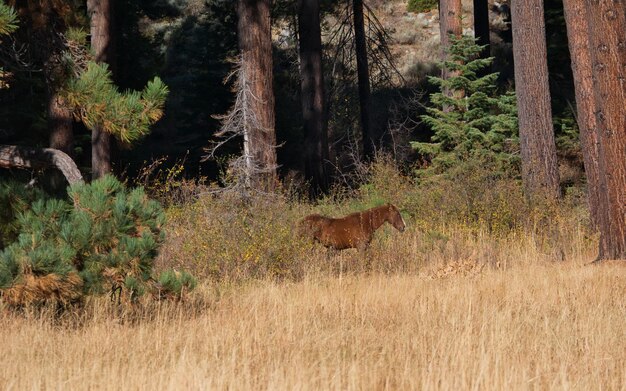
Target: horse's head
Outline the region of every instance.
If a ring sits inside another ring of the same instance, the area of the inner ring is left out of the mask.
[[[387,211],[388,216],[387,218],[389,223],[393,225],[395,228],[401,232],[403,232],[406,226],[405,222],[402,217],[399,210],[395,205],[391,204],[387,204]]]

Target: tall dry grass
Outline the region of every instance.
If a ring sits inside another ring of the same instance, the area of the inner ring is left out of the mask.
[[[384,163],[372,169],[369,182],[348,197],[337,195],[312,205],[280,197],[243,200],[236,197],[193,194],[183,205],[169,207],[168,239],[158,265],[190,268],[203,282],[184,304],[143,302],[133,307],[117,307],[104,298],[88,301],[81,313],[57,315],[48,310],[7,313],[0,319],[0,385],[7,390],[42,389],[152,390],[157,389],[349,389],[478,389],[531,389],[626,390],[626,266],[620,262],[588,266],[596,252],[597,241],[587,228],[586,217],[576,200],[568,199],[559,206],[534,207],[525,204],[515,183],[468,177],[429,187],[417,186]],[[333,254],[295,235],[295,222],[310,211],[339,215],[381,202],[393,202],[401,207],[409,228],[402,234],[387,226],[378,231],[369,252],[347,251]]]
[[[231,287],[206,282],[193,303],[181,306],[165,305],[133,315],[112,314],[106,301],[91,303],[82,319],[53,321],[46,315],[9,315],[1,319],[0,383],[5,390],[46,389],[242,389],[457,389],[540,389],[623,390],[626,383],[626,268],[620,264],[587,266],[578,258],[559,263],[536,261],[531,253],[507,269],[482,268],[478,273],[455,273],[389,274],[310,275],[298,282],[258,282]]]

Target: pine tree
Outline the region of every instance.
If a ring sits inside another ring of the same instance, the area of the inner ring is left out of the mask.
[[[626,260],[626,203],[624,197],[626,186],[626,111],[623,106],[626,95],[623,85],[625,75],[626,54],[624,50],[624,32],[626,28],[626,13],[623,1],[604,1],[594,2],[586,0],[586,16],[589,22],[589,43],[592,75],[585,75],[592,76],[595,120],[597,135],[599,185],[597,190],[600,238],[598,260],[613,259]]]
[[[363,153],[364,159],[372,159],[378,144],[373,134],[370,112],[371,112],[371,94],[370,75],[368,59],[367,37],[365,31],[364,7],[362,0],[353,0],[353,14],[355,45],[357,69],[357,75],[359,99]]]
[[[110,70],[106,64],[96,64],[97,60],[102,60],[98,50],[92,51],[87,41],[88,34],[84,30],[89,21],[83,11],[84,4],[73,0],[65,4],[54,2],[44,2],[40,4],[19,4],[18,9],[24,23],[16,39],[23,43],[33,64],[42,68],[48,92],[48,120],[50,132],[50,143],[53,148],[59,149],[71,155],[73,139],[72,120],[82,121],[98,138],[98,129],[117,138],[124,143],[129,143],[140,138],[149,132],[149,127],[161,118],[168,90],[159,78],[155,77],[142,91],[119,91],[113,82]],[[11,8],[4,6],[0,11],[0,33],[15,30],[14,21],[15,15],[11,16]]]
[[[0,185],[0,251],[16,240],[20,231],[20,227],[17,220],[17,216],[26,212],[31,206],[34,201],[46,197],[44,193],[36,188],[32,187],[27,187],[22,183],[11,181],[3,181]]]
[[[328,125],[326,115],[326,109],[323,68],[320,17],[320,5],[319,0],[299,0],[298,5],[298,20],[302,110],[303,114],[303,126],[305,138],[305,176],[310,181],[311,189],[310,195],[314,196],[327,191],[329,187],[328,163],[329,157],[328,134]]]
[[[571,62],[576,98],[576,118],[579,131],[587,183],[587,191],[591,222],[594,228],[598,228],[601,220],[606,219],[605,212],[600,210],[600,190],[599,161],[600,157],[598,152],[599,140],[595,115],[597,111],[593,88],[592,65],[590,46],[589,23],[585,3],[575,0],[564,0],[563,3]]]
[[[518,99],[518,109],[520,144],[520,149],[522,160],[522,177],[525,193],[528,198],[545,198],[556,201],[560,196],[559,178],[549,84],[548,78],[547,55],[544,15],[544,0],[511,1],[511,11],[515,80],[515,88]]]
[[[440,91],[431,95],[431,101],[434,106],[427,109],[428,114],[421,117],[432,129],[434,133],[430,142],[411,142],[412,147],[432,162],[429,169],[424,172],[440,174],[457,163],[474,159],[490,162],[500,174],[516,168],[518,161],[515,151],[517,147],[517,125],[515,96],[512,92],[498,96],[495,85],[498,74],[494,73],[478,77],[479,72],[490,65],[494,58],[479,58],[483,46],[478,46],[472,36],[462,36],[458,38],[451,36],[451,46],[446,60],[440,66],[451,71],[447,79],[439,77],[429,77],[430,82],[438,86]],[[444,93],[446,91],[453,91],[464,90],[465,95]]]
[[[251,109],[250,116],[255,118],[256,125],[249,123],[244,135],[244,153],[247,157],[249,170],[250,185],[255,189],[266,191],[272,191],[276,188],[277,166],[275,120],[275,100],[273,88],[273,67],[271,33],[270,6],[270,0],[237,0],[239,50],[241,51],[241,71],[239,75],[243,83],[249,91],[252,99],[247,106]]]
[[[87,11],[90,21],[91,47],[94,53],[96,62],[109,64],[110,68],[114,70],[115,66],[114,61],[114,46],[112,9],[113,2],[109,0],[87,0]],[[96,127],[92,132],[91,142],[92,148],[92,174],[93,178],[98,178],[106,174],[111,172],[110,139],[110,134]]]
[[[106,63],[99,64],[90,61],[79,77],[70,81],[65,90],[65,97],[77,120],[81,121],[91,130],[100,129],[114,136],[124,143],[132,143],[149,133],[149,127],[161,118],[163,114],[163,109],[168,92],[167,86],[157,77],[147,84],[142,92],[133,91],[119,92],[117,87],[113,84],[111,74]]]
[[[456,38],[460,37],[462,34],[462,5],[461,0],[439,0],[439,13],[442,60],[445,62],[451,46],[453,43],[451,37]],[[444,79],[448,78],[448,73],[452,71],[444,66],[442,69],[442,76]]]
[[[90,184],[75,184],[68,190],[70,202],[56,199],[39,199],[17,217],[20,233],[16,241],[0,252],[0,289],[5,302],[11,305],[23,305],[37,303],[52,299],[62,303],[77,301],[86,294],[96,294],[124,289],[132,300],[151,289],[154,260],[164,239],[163,227],[165,218],[162,208],[157,202],[148,199],[142,188],[128,190],[114,177],[108,175]],[[183,286],[189,291],[195,284],[191,276],[179,273],[164,279],[158,286],[159,295],[179,295]]]
[[[158,299],[171,298],[181,299],[184,298],[184,294],[193,290],[197,285],[197,281],[192,275],[187,272],[183,271],[166,270],[160,274],[157,280],[157,285],[156,289],[153,293]]]
[[[10,7],[3,3],[0,3],[0,37],[8,35],[17,29],[17,13]],[[4,70],[0,66],[0,89],[9,87],[6,81],[7,75]]]

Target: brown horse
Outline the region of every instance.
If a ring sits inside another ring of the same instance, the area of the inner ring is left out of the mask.
[[[397,208],[393,204],[389,204],[354,213],[341,218],[333,218],[327,217],[317,214],[310,215],[304,218],[300,223],[301,233],[323,244],[324,246],[338,250],[350,248],[356,248],[360,250],[367,248],[371,241],[376,230],[386,222],[388,222],[401,232],[405,230],[405,223]]]

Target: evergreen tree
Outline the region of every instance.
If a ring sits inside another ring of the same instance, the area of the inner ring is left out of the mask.
[[[489,66],[494,58],[479,58],[483,46],[477,45],[473,37],[464,35],[458,38],[450,36],[451,46],[445,61],[439,65],[450,71],[448,78],[430,77],[430,82],[436,85],[440,91],[431,95],[433,107],[427,108],[428,114],[421,117],[432,129],[434,133],[430,142],[412,142],[411,145],[421,154],[431,161],[431,165],[426,172],[440,174],[460,162],[476,159],[493,164],[493,168],[500,173],[510,172],[517,169],[517,124],[515,95],[510,92],[498,95],[496,88],[497,73],[479,76],[480,71]],[[464,91],[465,95],[444,92]]]
[[[10,7],[3,3],[0,3],[0,37],[4,36],[9,34],[17,29],[17,15],[15,11]],[[0,89],[8,87],[6,80],[7,75],[1,66],[0,68]]]
[[[323,62],[320,19],[320,0],[299,0],[298,5],[298,18],[300,58],[301,93],[305,150],[305,176],[310,181],[311,187],[310,195],[314,196],[327,191],[329,187],[328,164],[329,157],[328,134],[328,123],[326,113],[326,109],[323,68]]]
[[[146,135],[150,131],[149,127],[161,118],[163,114],[163,109],[168,92],[167,86],[157,77],[147,84],[142,92],[134,91],[119,92],[117,88],[113,83],[111,74],[106,63],[99,64],[89,61],[84,71],[75,79],[69,81],[65,91],[65,97],[77,120],[81,121],[91,130],[100,129],[114,136],[124,143],[131,143]]]
[[[244,145],[244,155],[246,155],[246,169],[249,183],[254,189],[266,191],[273,191],[276,185],[277,167],[275,122],[275,100],[273,88],[273,67],[270,12],[270,0],[238,0],[237,4],[239,48],[241,52],[241,71],[238,76],[241,80],[244,88],[250,92],[243,95],[253,98],[245,105],[250,108],[250,112],[245,114],[250,120],[245,122]]]
[[[115,67],[114,58],[114,54],[115,40],[113,36],[113,21],[112,8],[113,2],[109,0],[87,0],[87,11],[90,21],[91,46],[96,62],[108,64],[113,71]],[[111,135],[97,128],[92,131],[91,139],[92,151],[92,178],[99,178],[111,172],[110,139]]]
[[[450,47],[453,42],[450,37],[459,38],[462,34],[462,5],[461,0],[439,0],[439,11],[440,31],[442,55],[442,61],[445,63],[450,52]],[[449,77],[448,73],[452,71],[446,67],[442,67],[442,77],[445,79]],[[460,90],[459,93],[463,93]]]
[[[162,208],[157,202],[148,199],[142,188],[128,190],[114,177],[108,175],[90,184],[78,184],[71,186],[68,192],[71,202],[55,199],[38,199],[26,211],[18,213],[17,220],[21,231],[16,241],[0,252],[0,291],[8,304],[22,305],[42,302],[51,298],[63,303],[79,300],[84,294],[96,294],[125,288],[132,300],[149,289],[152,278],[154,260],[164,239],[163,225],[165,218]],[[189,291],[195,284],[193,278],[183,273],[173,273],[157,286],[160,297],[166,292],[172,296],[180,295],[183,286]]]
[[[592,226],[598,229],[600,220],[606,217],[601,215],[600,204],[601,194],[600,190],[599,160],[599,137],[595,114],[597,112],[596,103],[593,97],[592,63],[590,46],[589,21],[584,2],[573,0],[565,0],[563,3],[565,20],[567,21],[567,37],[570,53],[576,100],[576,120],[580,135],[580,141],[584,162],[585,173],[587,181],[587,194]]]
[[[44,198],[46,194],[36,188],[31,187],[27,187],[22,183],[11,181],[5,181],[0,184],[0,250],[1,250],[16,240],[20,232],[20,228],[17,216],[26,212],[35,200]]]
[[[623,38],[626,27],[626,13],[623,2],[602,1],[598,3],[587,0],[585,4],[589,25],[589,43],[592,75],[586,74],[584,76],[593,80],[593,96],[586,99],[594,99],[594,113],[596,118],[599,186],[594,190],[599,193],[597,197],[599,216],[598,222],[600,234],[599,252],[597,260],[617,259],[626,261],[626,203],[624,197],[626,186],[626,110],[624,106],[625,93],[623,85],[626,56]]]
[[[552,114],[550,88],[548,77],[547,54],[544,17],[544,0],[539,0],[511,1],[512,30],[516,97],[518,97],[518,109],[520,144],[520,152],[522,159],[522,177],[526,198],[543,198],[554,201],[560,198],[559,176]]]
[[[365,31],[364,6],[362,0],[352,0],[353,16],[356,58],[357,68],[357,79],[359,99],[361,127],[363,150],[363,157],[366,159],[373,159],[378,143],[373,134],[371,120],[371,94],[370,75],[368,59],[367,37]]]
[[[14,81],[15,87],[24,89],[23,85],[45,83],[48,97],[48,117],[51,145],[71,155],[74,151],[73,146],[72,118],[83,122],[90,131],[99,129],[127,144],[146,135],[151,125],[162,117],[168,89],[157,76],[141,91],[119,91],[113,82],[111,72],[106,64],[95,64],[99,53],[92,51],[87,41],[88,34],[84,30],[88,24],[83,4],[75,0],[64,5],[49,1],[33,6],[33,12],[24,4],[17,5],[23,26],[15,35],[15,41],[26,49],[22,53],[32,68],[40,67],[45,80],[23,79]],[[14,30],[16,14],[11,8],[4,6],[0,10],[0,35]],[[28,136],[28,142],[32,147],[40,142]],[[26,123],[24,128],[34,128],[34,124]]]
[[[157,280],[157,288],[154,292],[158,299],[169,298],[183,299],[185,291],[189,292],[196,288],[197,282],[193,276],[187,272],[183,271],[166,270],[160,274]]]

